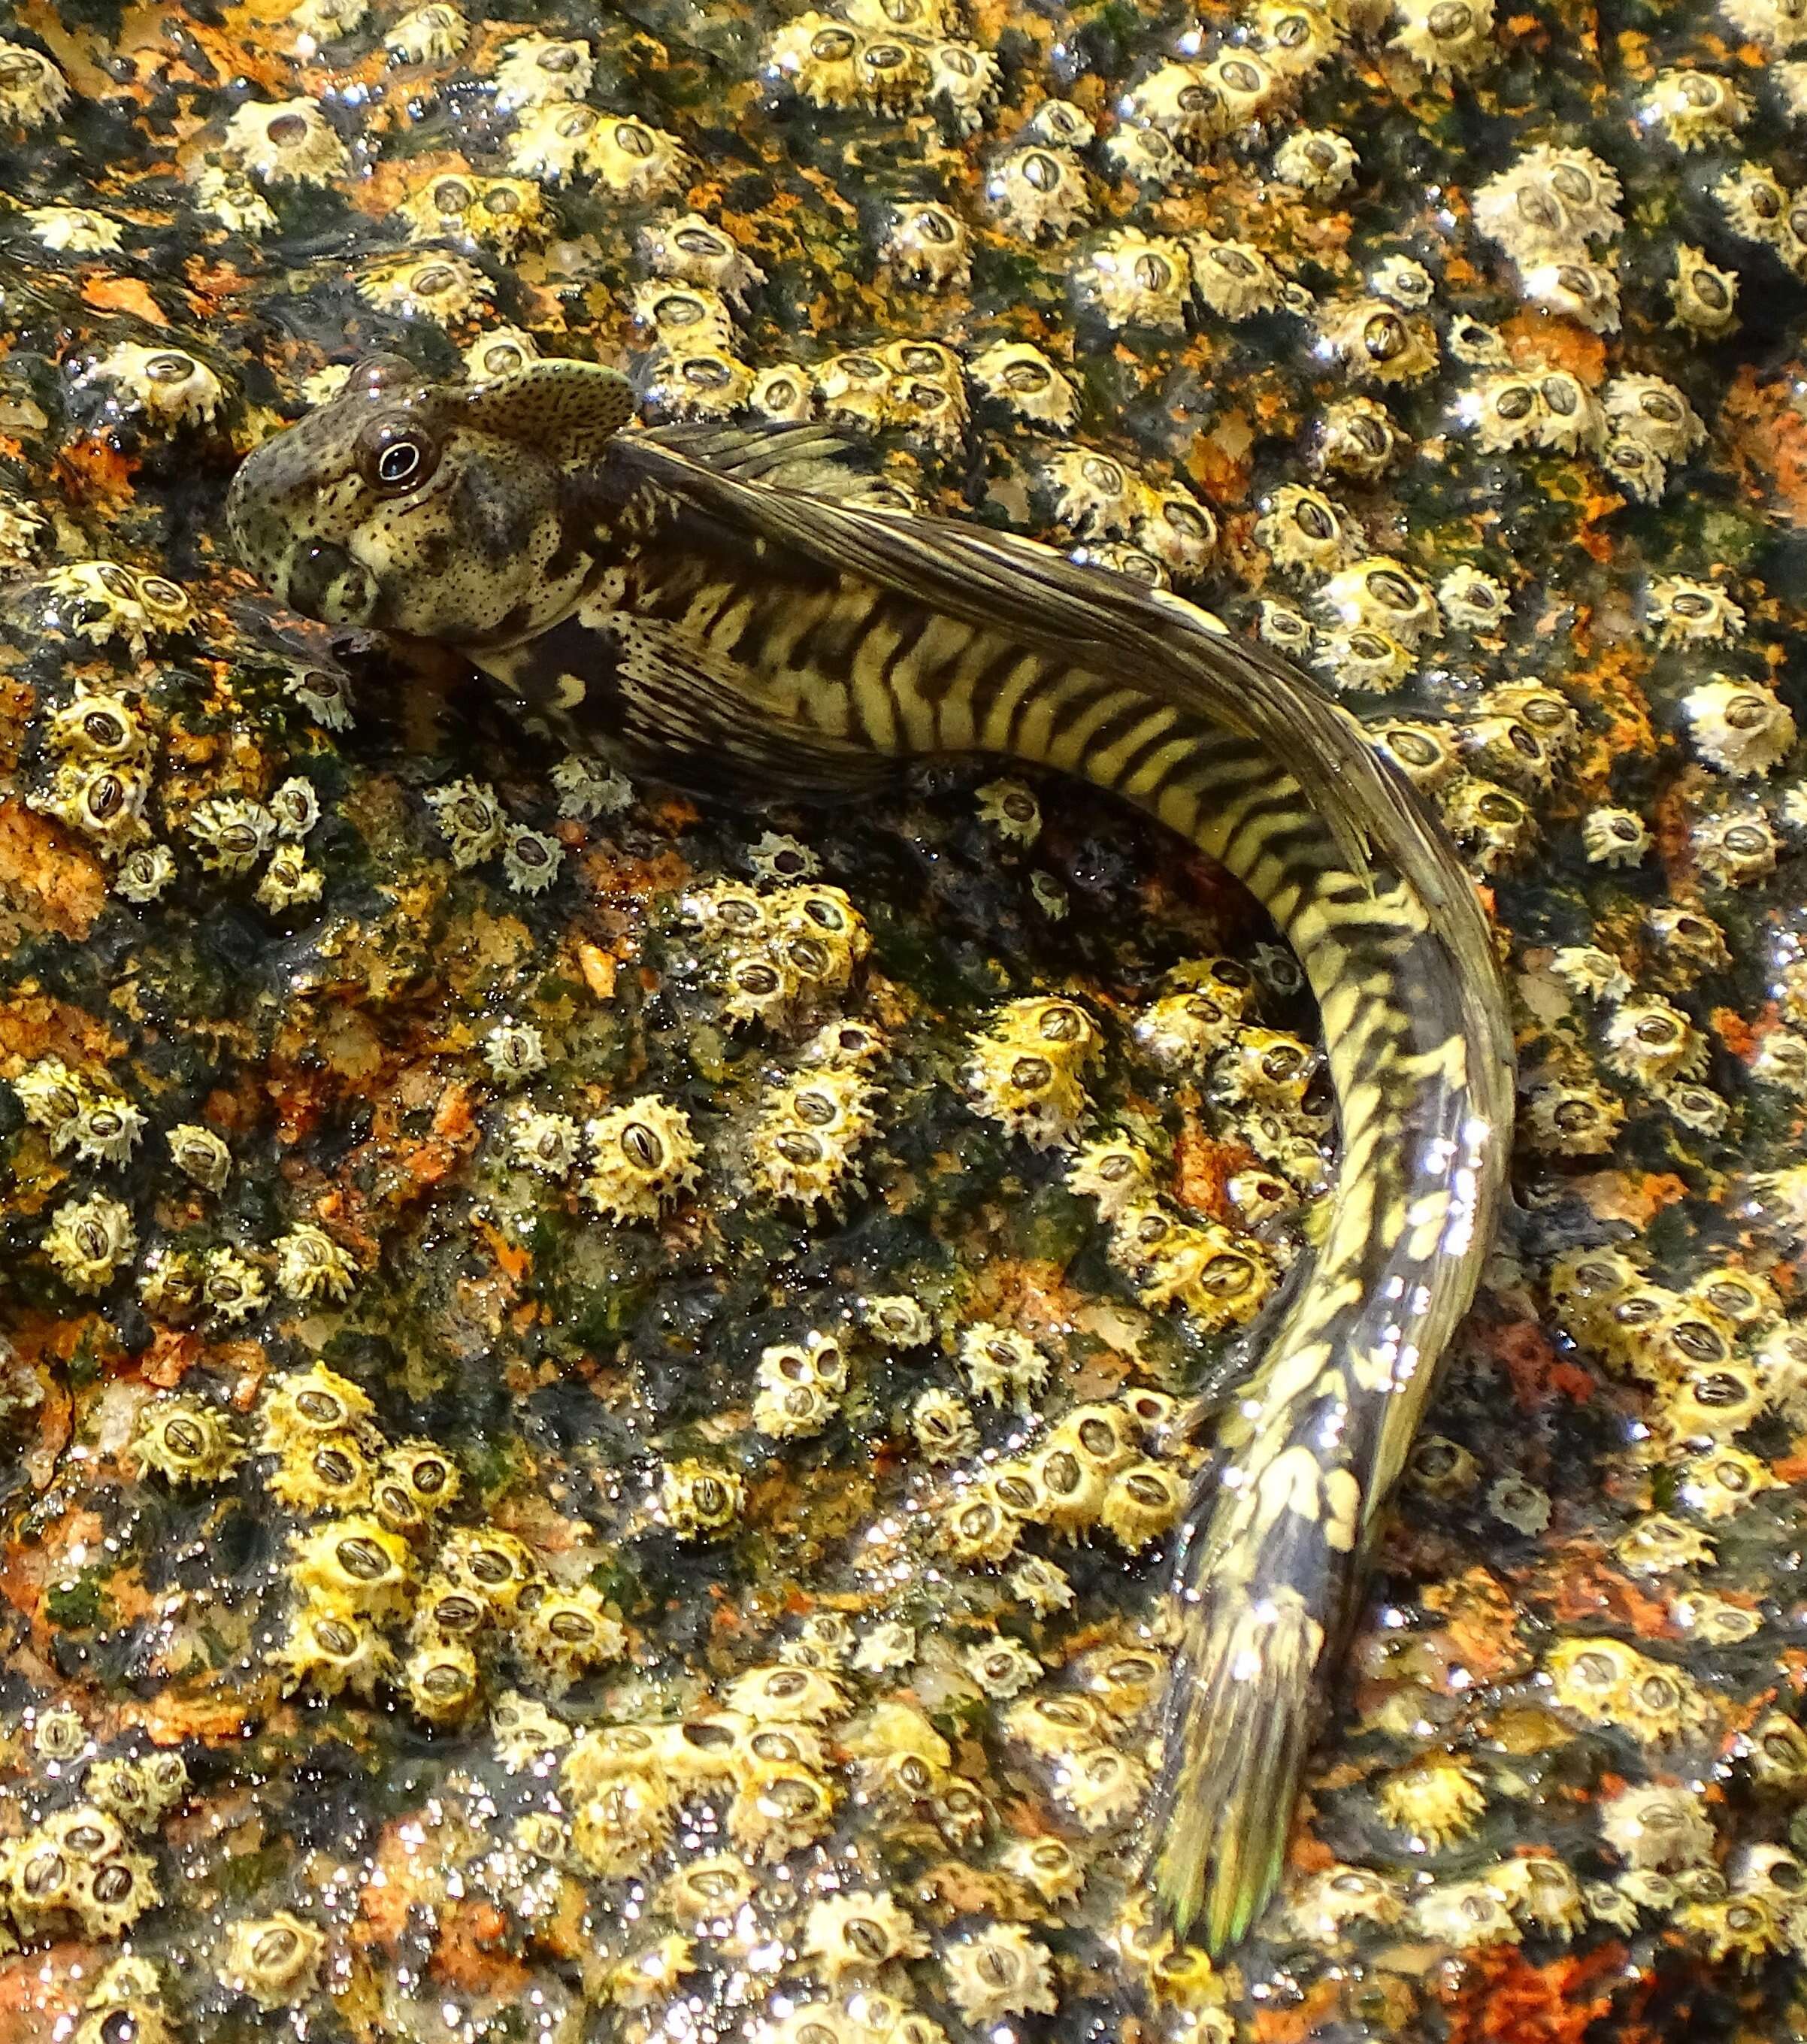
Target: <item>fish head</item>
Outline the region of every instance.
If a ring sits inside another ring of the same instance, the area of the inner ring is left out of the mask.
[[[236,473],[225,505],[228,528],[241,561],[285,605],[328,624],[404,634],[476,648],[528,639],[570,607],[595,559],[593,522],[586,524],[573,476],[598,460],[634,407],[630,386],[616,371],[579,362],[539,362],[494,382],[469,386],[431,381],[401,357],[377,355],[358,364],[338,394],[252,452]]]

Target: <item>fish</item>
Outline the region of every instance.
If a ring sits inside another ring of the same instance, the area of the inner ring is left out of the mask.
[[[224,517],[240,559],[281,603],[327,624],[453,647],[520,708],[684,783],[844,797],[922,758],[988,755],[1076,777],[1157,818],[1239,879],[1264,906],[1296,955],[1319,1008],[1343,1150],[1327,1218],[1306,1272],[1263,1328],[1242,1377],[1210,1416],[1214,1445],[1174,1543],[1177,1651],[1161,1727],[1162,1761],[1145,1828],[1148,1880],[1174,1932],[1218,1954],[1244,1939],[1278,1885],[1304,1769],[1360,1608],[1378,1535],[1459,1322],[1471,1304],[1502,1215],[1515,1096],[1510,1015],[1487,909],[1437,822],[1349,713],[1306,676],[1180,597],[1079,563],[1034,540],[867,501],[839,437],[823,425],[638,427],[628,380],[601,364],[546,359],[480,385],[435,382],[397,356],[359,363],[338,394],[252,451],[234,476]]]

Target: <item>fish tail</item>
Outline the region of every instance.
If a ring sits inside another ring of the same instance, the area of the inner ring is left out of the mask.
[[[1182,1579],[1180,1652],[1169,1696],[1164,1768],[1157,1792],[1153,1877],[1157,1900],[1176,1934],[1217,1955],[1242,1940],[1279,1882],[1302,1774],[1319,1713],[1326,1644],[1337,1638],[1352,1575],[1349,1557],[1329,1547],[1318,1527],[1265,1527],[1245,1513],[1236,1528],[1210,1527],[1198,1552],[1210,1556],[1208,1577],[1202,1561],[1186,1568]]]

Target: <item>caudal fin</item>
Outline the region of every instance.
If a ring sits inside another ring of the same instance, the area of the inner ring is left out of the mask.
[[[1279,1882],[1300,1781],[1318,1718],[1327,1640],[1338,1635],[1351,1578],[1350,1554],[1337,1545],[1341,1529],[1293,1514],[1278,1523],[1249,1508],[1247,1498],[1222,1499],[1187,1566],[1180,1593],[1181,1640],[1164,1724],[1163,1771],[1156,1799],[1153,1876],[1157,1899],[1176,1934],[1217,1954],[1240,1942],[1259,1915]]]

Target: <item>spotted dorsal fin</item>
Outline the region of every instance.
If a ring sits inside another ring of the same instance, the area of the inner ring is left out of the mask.
[[[602,457],[608,444],[634,415],[635,401],[631,384],[619,371],[574,359],[535,362],[510,375],[462,394],[466,421],[478,430],[528,445],[568,468],[588,467]]]

